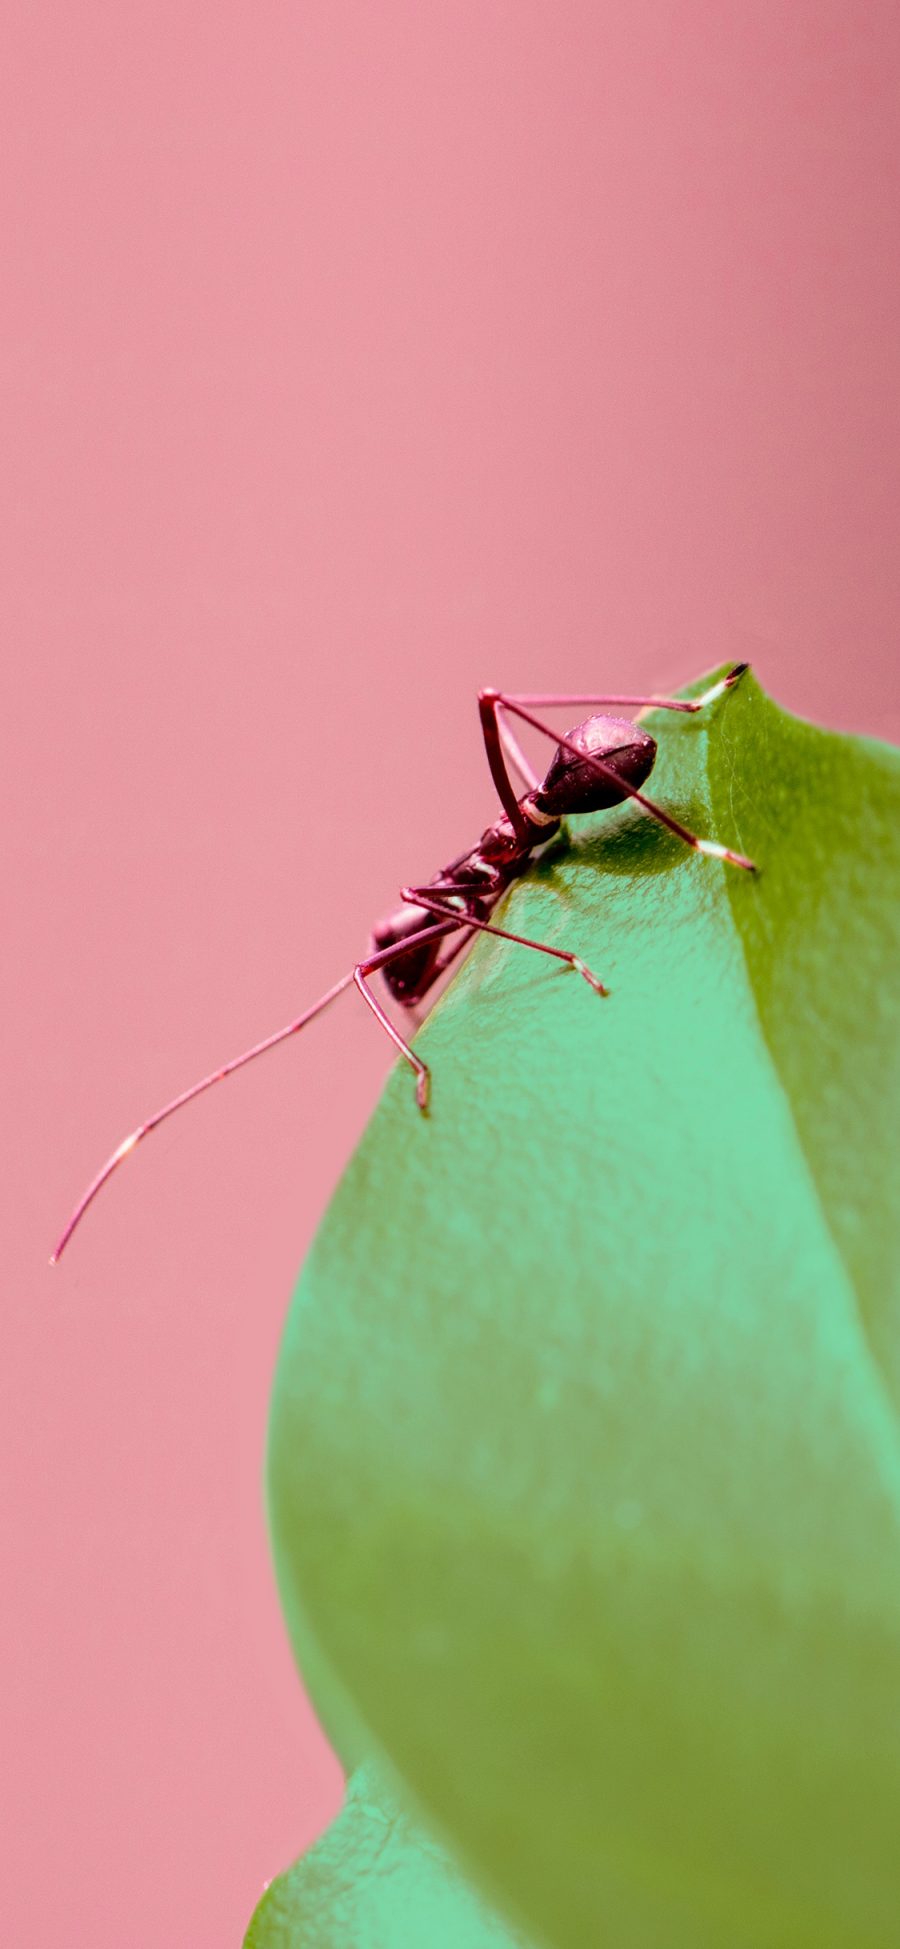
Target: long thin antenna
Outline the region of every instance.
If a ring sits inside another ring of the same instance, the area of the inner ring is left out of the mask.
[[[299,1031],[353,983],[354,975],[352,971],[343,977],[298,1018],[231,1060],[178,1095],[155,1113],[120,1143],[87,1188],[75,1208],[50,1258],[51,1265],[57,1262],[87,1209],[114,1171],[148,1134],[167,1118],[200,1094]]]

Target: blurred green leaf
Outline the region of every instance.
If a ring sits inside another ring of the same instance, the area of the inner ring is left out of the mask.
[[[268,1888],[251,1921],[243,1949],[400,1949],[529,1949],[524,1938],[492,1916],[466,1884],[442,1849],[403,1811],[376,1767],[369,1764],[351,1776],[342,1812],[312,1849]]]
[[[432,1116],[418,1117],[407,1072],[395,1072],[311,1251],[285,1331],[271,1418],[269,1503],[276,1563],[289,1628],[321,1716],[349,1758],[383,1752],[479,1886],[558,1949],[786,1949],[882,1949],[897,1943],[900,1908],[900,1350],[897,1231],[900,772],[896,753],[786,718],[749,678],[705,717],[659,720],[654,794],[688,823],[753,855],[764,869],[757,881],[696,856],[631,807],[574,822],[506,900],[502,923],[582,954],[614,990],[602,1001],[575,975],[503,941],[481,940],[417,1040],[434,1071]]]

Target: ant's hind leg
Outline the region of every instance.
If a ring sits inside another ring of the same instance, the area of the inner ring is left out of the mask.
[[[565,746],[566,741],[546,725],[538,723],[529,713],[532,709],[582,707],[608,707],[633,711],[655,708],[690,714],[700,711],[736,685],[749,667],[745,662],[734,665],[724,677],[695,699],[678,699],[652,695],[620,695],[592,696],[562,694],[542,696],[503,694],[491,688],[482,689],[478,698],[480,721],[491,774],[502,805],[518,839],[530,845],[533,841],[533,828],[523,814],[510,773],[510,766],[519,773],[530,791],[539,783],[503,713],[513,713]],[[697,843],[699,850],[753,871],[751,863],[728,849],[717,848],[712,842]],[[689,844],[695,844],[695,836],[658,811],[657,816]],[[636,791],[632,794],[651,811],[656,809]],[[599,760],[595,760],[600,771],[605,770]]]
[[[655,708],[690,714],[696,713],[715,701],[735,686],[749,668],[748,663],[740,663],[733,666],[724,677],[693,699],[680,699],[654,695],[519,695],[504,697],[503,703],[510,706],[520,705],[530,709],[582,707],[619,707],[635,710]]]
[[[508,764],[518,774],[527,791],[535,791],[539,787],[540,779],[523,752],[511,726],[498,710],[497,717],[499,738]]]
[[[470,914],[465,917],[465,927],[487,932],[501,938],[561,960],[578,972],[598,995],[606,996],[611,992],[579,957],[570,951],[562,950],[513,933],[486,922],[473,918]],[[402,897],[441,916],[458,914],[458,910],[443,902],[435,899],[428,888],[420,889],[403,888]]]
[[[723,678],[719,680],[698,696],[690,701],[695,711],[700,711],[735,687],[750,668],[749,662],[741,662],[731,667]]]
[[[571,752],[581,765],[590,764],[600,776],[609,780],[620,798],[630,797],[660,823],[697,852],[752,873],[758,870],[750,858],[717,842],[697,835],[623,777],[607,762],[594,753],[588,754],[569,738],[535,716],[513,697],[498,695],[497,702],[557,744],[559,748]]]
[[[485,689],[478,693],[478,706],[482,732],[492,778],[505,813],[509,819],[516,837],[528,852],[534,844],[533,829],[522,811],[507,765],[508,758],[518,769],[520,757],[525,762],[516,745],[515,753],[509,747],[509,727],[505,727],[506,739],[500,716],[499,706],[507,701],[494,689]]]

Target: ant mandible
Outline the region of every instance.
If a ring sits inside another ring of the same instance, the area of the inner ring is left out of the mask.
[[[473,847],[436,874],[426,885],[401,888],[402,905],[373,929],[373,950],[299,1017],[176,1096],[123,1140],[84,1192],[53,1251],[51,1264],[57,1261],[86,1210],[115,1169],[146,1135],[196,1096],[305,1027],[353,984],[415,1075],[419,1110],[427,1111],[431,1073],[390,1020],[367,982],[379,970],[392,997],[406,1008],[415,1007],[480,930],[563,961],[578,972],[599,996],[610,991],[577,955],[493,926],[489,918],[514,879],[523,874],[532,853],[557,834],[563,816],[605,809],[630,797],[692,849],[740,869],[756,871],[753,860],[692,832],[640,790],[653,765],[657,747],[653,737],[629,717],[592,715],[563,736],[532,713],[545,708],[586,706],[698,713],[732,688],[749,666],[740,663],[696,699],[676,699],[657,696],[514,696],[488,688],[479,693],[478,706],[489,766],[504,811]],[[514,716],[556,742],[556,752],[542,781],[534,773],[507,719]],[[517,796],[510,771],[517,773],[527,789]]]

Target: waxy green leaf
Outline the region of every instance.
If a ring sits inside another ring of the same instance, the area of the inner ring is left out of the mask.
[[[487,1899],[558,1949],[807,1949],[886,1949],[897,1942],[900,1911],[900,1324],[897,1174],[900,769],[896,753],[785,717],[749,678],[703,716],[655,718],[661,749],[650,787],[685,823],[758,859],[757,880],[694,855],[632,806],[573,822],[504,902],[500,924],[581,954],[614,991],[607,1001],[546,958],[482,938],[416,1040],[435,1075],[431,1116],[417,1114],[408,1071],[398,1067],[315,1241],[286,1326],[272,1409],[268,1496],[276,1564],[289,1628],[319,1711],[348,1759],[381,1752]]]
[[[531,1949],[525,1938],[494,1917],[469,1887],[442,1848],[410,1819],[375,1766],[368,1763],[351,1776],[341,1814],[305,1856],[270,1885],[252,1918],[243,1949],[379,1949]]]

